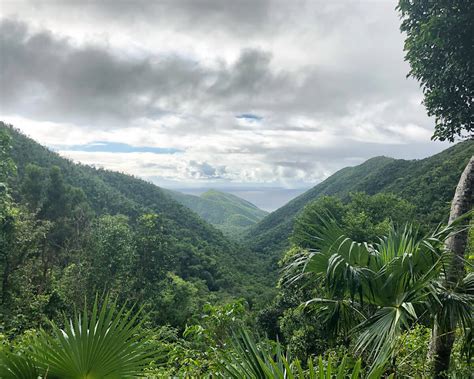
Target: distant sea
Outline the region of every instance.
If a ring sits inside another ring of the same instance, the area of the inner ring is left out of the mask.
[[[306,191],[308,189],[288,189],[276,187],[264,188],[254,188],[250,187],[234,188],[217,187],[216,190],[229,193],[244,199],[254,204],[259,208],[269,212],[271,212],[281,207],[294,198]],[[210,187],[206,188],[174,188],[172,189],[180,192],[194,195],[198,195],[212,188]]]

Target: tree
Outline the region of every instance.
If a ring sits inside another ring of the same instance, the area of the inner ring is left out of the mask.
[[[150,213],[140,216],[137,222],[135,237],[136,254],[134,266],[134,270],[136,275],[136,283],[140,291],[147,291],[154,288],[154,283],[165,278],[167,271],[173,267],[169,238],[164,219],[158,215]]]
[[[7,187],[7,179],[16,169],[15,165],[10,157],[10,152],[11,148],[10,143],[11,137],[5,132],[0,130],[0,260],[2,271],[2,290],[1,303],[4,304],[6,302],[8,289],[8,277],[12,269],[10,261],[14,244],[13,230],[15,229],[15,217],[17,213]]]
[[[127,216],[119,215],[112,216],[106,215],[95,220],[92,224],[91,233],[86,255],[89,266],[87,271],[89,276],[89,282],[90,286],[93,290],[92,294],[96,291],[100,292],[104,291],[113,293],[117,291],[123,292],[127,292],[127,284],[130,278],[125,277],[133,262],[134,256],[134,250],[133,235],[128,224]],[[120,278],[122,283],[118,285]]]
[[[44,176],[42,168],[34,164],[28,164],[25,168],[25,172],[21,187],[22,194],[29,208],[32,212],[36,212],[39,208],[42,200],[43,191],[44,187]]]
[[[390,223],[403,224],[412,219],[415,207],[405,200],[393,194],[387,193],[380,193],[371,196],[362,192],[350,193],[350,200],[345,204],[335,196],[323,196],[308,204],[296,219],[292,239],[294,245],[305,248],[312,248],[312,237],[316,231],[321,214],[330,214],[342,227],[349,237],[357,241],[362,241],[376,242],[380,235],[385,235],[390,229]]]
[[[55,221],[66,214],[68,209],[66,190],[67,190],[61,170],[58,166],[53,166],[50,170],[49,175],[49,179],[46,191],[44,203],[40,213],[40,217],[48,220]]]
[[[401,31],[406,33],[405,48],[405,59],[410,63],[411,69],[408,75],[419,80],[424,92],[424,104],[428,111],[428,115],[436,117],[436,124],[433,139],[453,141],[458,136],[474,136],[474,21],[474,2],[466,0],[399,0],[398,9],[401,15]]]
[[[334,220],[323,215],[317,225],[314,241],[314,250],[307,251],[295,256],[288,266],[287,282],[291,284],[299,281],[304,285],[310,279],[319,281],[324,289],[319,295],[306,301],[306,305],[311,305],[329,330],[339,333],[349,329],[355,338],[355,351],[366,353],[372,363],[372,372],[380,370],[388,361],[396,359],[396,344],[403,331],[409,329],[423,317],[430,314],[432,321],[436,316],[439,324],[446,322],[453,323],[452,327],[462,326],[466,330],[470,328],[472,321],[472,306],[474,298],[474,275],[470,274],[458,280],[457,285],[451,289],[449,298],[442,297],[447,290],[439,279],[442,272],[446,271],[450,262],[450,252],[445,249],[444,242],[454,230],[454,226],[438,229],[426,236],[420,236],[417,230],[407,227],[401,232],[393,229],[376,244],[358,243],[347,237]],[[449,301],[449,315],[442,312]]]
[[[455,339],[455,331],[458,321],[458,312],[453,307],[457,306],[457,303],[451,304],[451,298],[455,298],[456,294],[456,290],[463,281],[465,274],[465,253],[468,241],[468,228],[458,233],[450,235],[446,242],[446,249],[453,253],[451,263],[443,279],[444,290],[443,295],[446,300],[442,305],[436,318],[432,334],[430,353],[434,361],[433,369],[436,378],[441,378],[445,377],[450,365],[450,359],[453,346]],[[466,215],[472,209],[472,183],[474,180],[474,156],[467,165],[461,176],[452,202],[449,223],[453,223],[457,219]]]
[[[11,138],[5,131],[0,131],[0,185],[2,188],[6,186],[6,181],[9,176],[16,171],[15,165],[10,155],[11,145],[10,146]]]
[[[419,80],[425,95],[424,103],[428,111],[428,115],[436,116],[436,125],[433,139],[454,141],[457,136],[474,137],[474,2],[462,0],[441,0],[437,1],[425,0],[399,0],[398,8],[402,18],[401,30],[407,34],[405,42],[406,60],[412,65],[409,75]],[[449,367],[451,352],[455,337],[454,331],[455,319],[447,323],[438,318],[433,331],[430,353],[434,356],[434,377],[441,377]],[[458,285],[459,279],[463,277],[464,265],[463,261],[467,238],[467,233],[450,237],[446,247],[454,253],[452,262],[444,281],[447,294]],[[459,182],[451,209],[450,222],[472,209],[472,189],[474,166],[472,158]],[[451,314],[447,305],[441,312],[445,315]]]

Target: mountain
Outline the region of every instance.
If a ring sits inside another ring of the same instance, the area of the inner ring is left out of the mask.
[[[168,192],[147,181],[128,175],[76,163],[62,157],[24,135],[12,127],[0,122],[0,132],[6,132],[11,138],[11,156],[16,166],[17,175],[11,177],[9,183],[13,197],[19,203],[25,203],[22,191],[28,166],[34,164],[46,174],[54,167],[58,167],[66,185],[78,190],[84,195],[87,203],[95,217],[103,215],[126,215],[131,225],[135,225],[140,216],[150,213],[158,214],[166,228],[169,250],[181,255],[179,274],[187,280],[204,280],[210,291],[220,291],[239,296],[252,297],[255,291],[262,294],[266,285],[257,284],[266,280],[259,270],[261,266],[248,250],[230,240],[220,231],[201,218],[195,213],[172,198]],[[227,198],[230,205],[232,198],[211,193],[203,197],[203,201],[218,203],[218,198]],[[253,207],[249,204],[245,206],[250,210]],[[241,199],[241,209],[245,208]]]
[[[334,195],[346,201],[350,192],[365,192],[369,194],[374,194],[382,192],[395,194],[407,200],[416,206],[418,218],[428,224],[435,224],[446,220],[449,213],[450,202],[461,173],[470,158],[474,153],[474,140],[469,140],[457,144],[438,154],[421,160],[411,160],[395,159],[382,156],[373,158],[357,166],[343,168],[322,182],[267,216],[258,223],[251,227],[244,238],[255,252],[281,252],[288,244],[288,238],[292,231],[294,219],[305,206],[314,200],[325,195]]]
[[[253,204],[232,194],[226,193],[211,189],[203,193],[199,196],[184,194],[179,192],[166,190],[167,193],[174,199],[195,212],[205,220],[224,232],[228,236],[236,236],[265,217],[269,213],[260,209]]]

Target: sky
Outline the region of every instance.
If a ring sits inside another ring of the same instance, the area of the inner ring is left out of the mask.
[[[2,0],[0,7],[0,119],[15,126],[37,141],[74,160],[139,176],[165,187],[262,188],[298,189],[311,187],[341,168],[358,164],[371,157],[380,155],[409,159],[426,157],[447,148],[449,144],[430,141],[434,120],[427,117],[422,101],[422,92],[417,82],[406,77],[410,67],[404,61],[403,42],[395,1],[303,1],[257,0],[223,1],[217,0],[119,1],[14,1]]]

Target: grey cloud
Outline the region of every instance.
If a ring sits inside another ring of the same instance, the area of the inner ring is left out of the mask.
[[[273,10],[278,11],[280,7],[274,7],[278,3],[283,5],[285,1],[265,0],[214,1],[210,0],[161,0],[157,1],[143,0],[107,0],[93,1],[71,0],[15,0],[39,14],[53,17],[57,16],[67,17],[72,14],[79,15],[109,23],[118,23],[128,25],[135,25],[145,23],[154,25],[158,24],[177,29],[192,28],[196,31],[200,30],[204,33],[212,33],[226,31],[233,33],[237,32],[242,36],[248,36],[271,26],[270,20],[278,21],[280,14],[273,16]]]
[[[200,83],[200,69],[195,63],[172,56],[159,58],[156,62],[152,58],[142,59],[129,59],[121,58],[105,48],[94,46],[73,47],[68,40],[59,38],[48,32],[30,34],[23,23],[4,19],[0,25],[0,48],[2,56],[0,71],[0,82],[4,91],[1,104],[6,111],[25,113],[34,117],[58,121],[69,121],[81,124],[97,124],[111,122],[125,122],[133,117],[143,117],[156,118],[167,112],[155,103],[163,94],[178,93],[191,90]]]
[[[5,18],[0,25],[0,113],[22,116],[36,120],[75,124],[87,128],[115,130],[124,127],[157,124],[148,122],[169,114],[178,115],[181,121],[164,126],[159,130],[177,138],[190,135],[200,139],[200,153],[233,155],[258,159],[259,165],[279,170],[278,175],[291,181],[302,171],[312,178],[322,178],[327,172],[376,155],[416,158],[428,155],[441,148],[430,143],[412,142],[408,136],[404,141],[396,131],[409,123],[431,129],[431,121],[413,98],[421,93],[416,83],[404,79],[409,67],[403,62],[402,39],[393,19],[393,4],[301,1],[222,1],[200,0],[166,1],[48,1],[26,2],[31,9],[30,18],[42,25],[51,25],[54,32],[32,30],[26,23]],[[126,37],[135,38],[137,30],[149,31],[153,35],[140,51],[134,55],[107,45],[88,43],[89,34],[83,32],[90,23],[95,26],[94,32],[107,34],[119,29]],[[220,179],[234,173],[240,162],[222,168],[201,154],[189,162],[190,156],[185,158],[189,176],[196,178]],[[369,122],[380,135],[397,137],[403,144],[358,142],[352,135],[365,122]],[[171,29],[184,39],[183,45],[176,46],[177,55],[152,52]],[[307,138],[340,134],[338,143],[317,148]],[[258,125],[246,124],[233,116],[250,112],[265,117]],[[193,40],[204,43],[197,55],[181,49]],[[216,60],[211,62],[195,61],[217,46]],[[305,42],[307,51],[291,50],[292,45],[301,37]],[[285,137],[285,132],[292,132],[288,143],[261,143]],[[69,32],[86,40],[81,46],[75,39],[61,37]],[[81,32],[76,34],[64,20],[74,21]],[[233,63],[224,52],[228,44],[233,58]],[[296,141],[298,131],[302,133],[301,141]],[[379,105],[380,109],[371,114],[371,110]],[[203,140],[210,145],[202,149]],[[281,59],[287,53],[290,60]]]
[[[216,96],[235,96],[235,94],[250,94],[255,96],[263,90],[269,90],[265,88],[268,83],[274,83],[279,80],[271,73],[269,66],[272,56],[268,53],[253,49],[244,49],[237,61],[230,70],[224,70],[220,72],[215,84],[211,86],[210,91]]]
[[[146,0],[130,1],[119,1],[105,0],[107,1],[93,2],[92,6],[107,16],[114,15],[118,17],[124,17],[140,20],[144,18],[149,20],[153,18],[157,21],[165,22],[171,18],[177,25],[192,25],[204,28],[209,31],[215,31],[215,27],[224,25],[229,28],[238,28],[239,32],[243,32],[247,33],[254,30],[262,25],[269,15],[270,0],[261,0],[257,1],[251,0],[232,1],[192,0],[168,1],[156,1],[154,2]]]
[[[23,23],[11,20],[3,20],[0,26],[0,47],[2,54],[0,77],[1,85],[7,92],[2,97],[2,108],[8,112],[25,113],[32,117],[64,122],[68,121],[86,125],[127,123],[130,119],[141,117],[156,119],[170,111],[177,111],[184,104],[200,101],[204,103],[219,98],[245,97],[267,91],[281,82],[269,69],[270,55],[259,50],[245,49],[235,64],[230,66],[223,65],[217,70],[207,68],[194,61],[177,56],[146,57],[141,59],[123,58],[106,48],[90,45],[75,48],[68,40],[59,38],[47,31],[31,34]]]
[[[206,67],[200,63],[178,55],[145,56],[140,58],[124,57],[106,46],[90,45],[76,46],[70,41],[47,32],[30,33],[26,25],[18,21],[4,19],[0,25],[0,46],[2,57],[0,72],[0,81],[5,93],[2,97],[1,107],[8,113],[25,114],[30,117],[60,122],[71,122],[88,126],[106,125],[113,127],[128,124],[131,120],[141,118],[158,119],[165,114],[192,110],[198,116],[201,109],[207,108],[236,113],[248,111],[250,107],[270,112],[283,118],[290,114],[298,114],[332,118],[347,115],[354,102],[372,104],[376,102],[403,98],[417,90],[411,86],[398,85],[399,77],[391,78],[392,72],[386,72],[373,63],[354,66],[349,64],[343,71],[314,65],[291,71],[276,70],[271,67],[272,55],[267,50],[244,48],[235,63],[229,65],[222,63],[215,68]]]
[[[198,162],[194,160],[190,160],[188,164],[188,172],[192,178],[193,177],[197,179],[217,179],[222,178],[226,171],[226,166],[213,166],[206,162]]]

